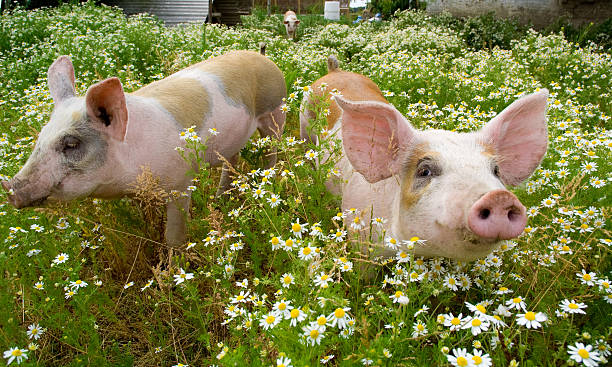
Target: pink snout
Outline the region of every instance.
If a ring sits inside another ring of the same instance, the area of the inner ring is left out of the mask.
[[[11,205],[18,209],[30,206],[36,206],[43,203],[47,198],[48,194],[45,196],[40,197],[36,199],[32,199],[30,195],[21,192],[15,188],[15,184],[11,184],[11,182],[5,181],[1,182],[2,187],[7,193],[8,200]]]
[[[17,197],[12,191],[10,183],[7,181],[2,181],[1,184],[3,188],[7,193],[9,203],[15,207],[19,208],[20,202]]]
[[[527,222],[526,209],[521,203],[515,195],[508,191],[499,189],[489,192],[479,199],[470,209],[468,216],[468,226],[473,233],[484,238],[502,240],[514,238],[520,235],[523,231]]]

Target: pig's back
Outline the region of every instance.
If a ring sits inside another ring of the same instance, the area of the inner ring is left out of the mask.
[[[321,84],[327,83],[325,100],[330,106],[330,112],[327,117],[328,125],[328,129],[332,128],[341,116],[341,111],[335,102],[331,101],[331,96],[330,92],[335,89],[339,91],[344,98],[353,101],[376,101],[388,103],[378,86],[371,80],[363,75],[351,72],[339,70],[336,70],[329,73],[312,84],[312,91],[316,96],[321,97],[323,93],[320,88]]]
[[[286,87],[284,77],[281,71],[272,61],[258,53],[250,51],[232,51],[223,55],[215,57],[195,65],[193,67],[217,77],[223,84],[228,97],[245,105],[255,117],[272,111],[279,106],[286,95]]]

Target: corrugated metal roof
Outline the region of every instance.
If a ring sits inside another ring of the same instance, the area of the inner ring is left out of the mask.
[[[208,14],[208,0],[107,0],[103,2],[109,5],[116,5],[123,9],[126,14],[131,15],[145,12],[155,15],[165,22],[166,25],[171,26],[188,22],[205,22]]]

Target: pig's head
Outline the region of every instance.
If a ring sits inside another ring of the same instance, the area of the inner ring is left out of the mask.
[[[548,92],[544,90],[517,100],[478,131],[470,133],[457,133],[440,130],[415,130],[403,116],[391,105],[378,102],[350,102],[336,96],[336,101],[342,109],[342,134],[345,153],[353,167],[371,183],[392,177],[398,180],[399,188],[392,218],[386,218],[391,222],[393,235],[405,240],[415,236],[427,241],[415,248],[415,254],[425,256],[442,256],[463,260],[471,260],[485,255],[494,249],[499,241],[516,237],[522,233],[526,224],[525,207],[505,186],[516,186],[530,176],[539,165],[547,149],[546,107]]]
[[[12,180],[2,182],[2,186],[9,194],[9,202],[17,208],[40,205],[48,199],[69,200],[90,195],[96,191],[100,185],[106,183],[106,174],[113,167],[109,159],[109,152],[114,144],[121,144],[125,138],[128,116],[124,94],[120,81],[116,78],[107,79],[91,86],[84,97],[76,97],[75,92],[75,79],[73,65],[68,57],[62,55],[48,69],[48,86],[55,105],[50,121],[42,128],[33,151],[27,162]]]
[[[296,31],[300,22],[295,15],[290,15],[284,20],[284,24],[288,35],[295,37],[296,33]]]

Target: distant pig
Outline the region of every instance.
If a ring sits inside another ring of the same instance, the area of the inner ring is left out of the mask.
[[[60,56],[48,69],[48,85],[55,107],[50,120],[42,129],[30,158],[13,179],[2,183],[11,204],[18,208],[41,205],[49,199],[65,201],[88,196],[111,199],[129,195],[138,176],[147,168],[160,179],[162,189],[185,191],[192,179],[186,174],[190,167],[174,148],[186,146],[180,138],[180,131],[191,126],[208,146],[204,159],[214,167],[223,164],[221,156],[234,165],[240,151],[257,128],[262,136],[280,138],[286,118],[280,107],[287,92],[283,75],[273,62],[256,52],[234,51],[194,65],[159,81],[154,82],[132,93],[125,93],[118,78],[110,78],[90,86],[84,97],[76,97],[74,68],[68,56]],[[168,244],[175,246],[185,242],[185,214],[189,210],[190,198],[182,198],[168,203],[165,238]],[[230,184],[228,170],[224,169],[219,187],[221,191]],[[275,154],[269,159],[268,166],[274,165],[276,158]]]
[[[547,135],[546,112],[548,91],[544,90],[518,99],[485,125],[481,130],[469,133],[458,133],[440,130],[415,130],[401,113],[385,100],[377,86],[365,76],[339,70],[334,58],[330,58],[328,74],[312,84],[311,92],[320,94],[320,85],[326,82],[328,91],[336,89],[343,95],[333,97],[329,122],[329,135],[341,138],[344,154],[336,166],[341,176],[341,181],[327,184],[331,191],[342,195],[342,209],[357,208],[359,219],[347,218],[350,223],[362,224],[366,236],[371,218],[384,217],[385,243],[383,254],[390,257],[398,251],[392,248],[395,241],[402,249],[410,248],[410,238],[417,237],[426,241],[417,241],[412,253],[419,256],[441,256],[468,261],[484,256],[494,249],[499,241],[518,237],[523,231],[527,221],[525,208],[514,194],[507,190],[505,186],[516,186],[530,176],[538,166],[547,150]],[[302,137],[317,140],[309,132],[309,121],[312,117],[312,104],[315,100],[312,95],[305,98],[301,112]]]
[[[300,22],[301,21],[297,19],[295,12],[288,10],[284,15],[284,20],[283,22],[285,26],[288,38],[295,39],[297,33],[297,29]]]

